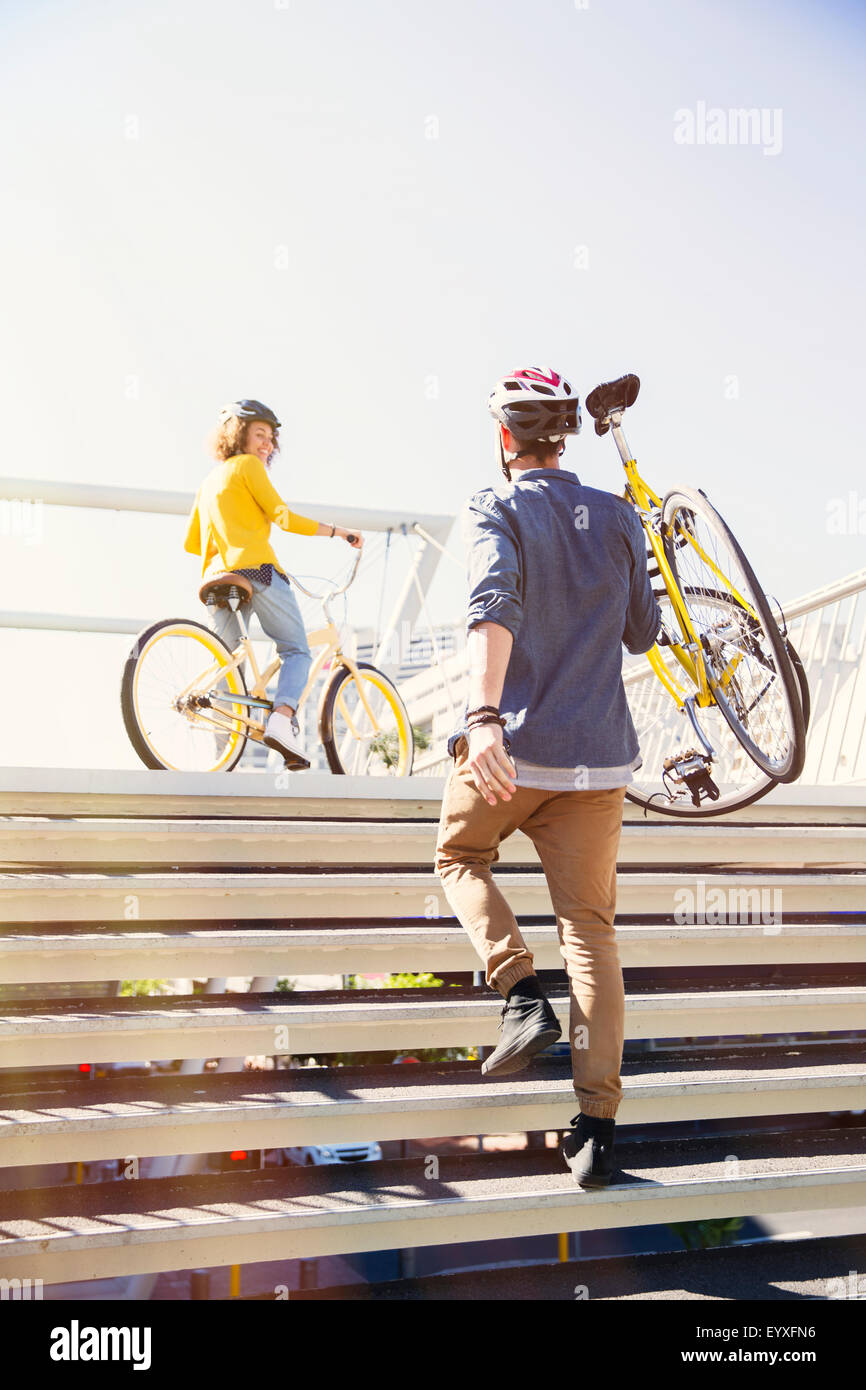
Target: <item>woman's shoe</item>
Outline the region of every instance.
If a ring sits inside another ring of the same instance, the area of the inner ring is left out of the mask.
[[[283,755],[287,768],[291,770],[301,770],[311,766],[305,752],[298,722],[295,716],[290,717],[273,711],[269,717],[262,740],[264,744]]]

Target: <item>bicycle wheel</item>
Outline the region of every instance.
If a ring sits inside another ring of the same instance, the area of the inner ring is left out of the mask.
[[[121,684],[121,704],[125,729],[137,754],[149,769],[183,771],[229,771],[237,765],[247,741],[245,727],[237,718],[247,713],[247,705],[233,703],[231,697],[248,693],[241,669],[234,669],[218,680],[205,681],[206,674],[215,665],[229,665],[233,653],[210,629],[192,620],[172,619],[156,623],[140,633],[125,663]]]
[[[695,805],[688,788],[664,773],[665,758],[694,746],[699,754],[704,751],[686,713],[678,707],[645,659],[635,661],[622,674],[630,711],[638,735],[642,764],[634,773],[634,781],[625,788],[627,800],[662,815],[686,820],[722,816],[752,804],[772,790],[777,781],[762,771],[747,754],[717,705],[695,709],[695,719],[714,751],[710,773],[720,792],[717,799],[708,798]],[[702,592],[704,605],[715,610],[718,620],[730,621],[731,612],[739,606],[729,594]],[[800,658],[786,637],[786,647],[797,675],[806,728],[810,714],[809,688]],[[681,686],[688,683],[688,676],[667,645],[657,650],[672,678]],[[669,595],[662,591],[659,600],[665,627],[675,634],[677,625]]]
[[[785,641],[752,568],[726,523],[702,491],[683,487],[667,493],[662,506],[662,527],[666,552],[692,624],[702,648],[710,686],[716,703],[742,746],[758,767],[775,781],[791,783],[802,773],[805,757],[805,726],[797,676],[786,649]],[[720,617],[717,607],[707,601],[721,592],[735,600],[730,612]]]
[[[355,676],[347,665],[340,665],[334,672],[323,693],[319,713],[319,731],[331,771],[337,774],[379,776],[411,776],[414,754],[414,736],[410,720],[402,699],[391,681],[369,662],[355,662],[363,683],[363,694],[373,713],[375,726],[365,708]]]

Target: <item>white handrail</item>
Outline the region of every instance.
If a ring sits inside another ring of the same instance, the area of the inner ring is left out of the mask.
[[[866,588],[866,569],[861,569],[781,605],[791,641],[802,660],[810,688],[812,713],[807,741],[807,760],[800,781],[811,784],[844,782],[849,785],[866,783],[866,605],[860,597]],[[414,723],[431,723],[433,735],[430,748],[416,755],[415,766],[417,773],[435,775],[450,762],[441,745],[449,717],[437,673],[432,669],[411,678],[400,688]],[[626,688],[645,682],[654,690],[657,683],[645,656],[628,658],[622,677]],[[463,700],[463,683],[468,676],[466,647],[446,658],[447,674]]]
[[[431,585],[455,519],[452,513],[424,513],[296,501],[293,508],[317,521],[337,521],[349,530],[414,533],[421,539],[406,580],[381,635],[376,651],[383,654],[391,650],[395,634],[412,634],[425,594]],[[1,478],[0,483],[0,503],[63,506],[187,516],[195,499],[193,493],[152,490],[39,479]],[[101,616],[0,610],[0,628],[131,634],[139,633],[152,620],[127,617],[106,618]],[[0,521],[5,509],[0,504]]]
[[[140,489],[97,484],[82,484],[39,479],[0,478],[0,499],[51,505],[188,516],[194,501],[194,493]],[[345,506],[294,500],[293,509],[316,520],[330,522],[338,511],[341,525],[379,531],[412,527],[419,521],[443,542],[454,520],[454,515]],[[439,535],[444,526],[445,536]]]

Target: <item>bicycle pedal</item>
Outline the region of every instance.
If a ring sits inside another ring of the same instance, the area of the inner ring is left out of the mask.
[[[662,776],[666,786],[669,778],[687,789],[695,806],[699,806],[704,799],[719,800],[720,790],[710,774],[713,759],[693,748],[689,748],[679,754],[666,757],[663,761],[664,770]]]
[[[284,768],[288,771],[298,771],[308,769],[311,765],[310,760],[303,758],[303,759],[296,755],[284,756]]]
[[[264,736],[262,742],[282,755],[284,762],[285,769],[290,771],[308,769],[311,765],[310,760],[298,754],[290,753],[274,739]]]
[[[305,759],[298,759],[289,763],[288,759],[284,761],[284,770],[289,771],[300,771],[310,768],[311,764],[309,760]]]

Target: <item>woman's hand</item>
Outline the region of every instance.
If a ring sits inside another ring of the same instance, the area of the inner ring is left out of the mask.
[[[467,763],[472,772],[476,785],[491,805],[495,805],[497,793],[503,801],[510,800],[515,789],[516,767],[504,747],[502,726],[493,722],[469,728],[468,737]]]
[[[340,527],[336,527],[334,534],[348,541],[352,548],[362,549],[364,542],[363,536],[356,532],[351,532],[345,528]],[[350,536],[354,539],[349,540]]]

